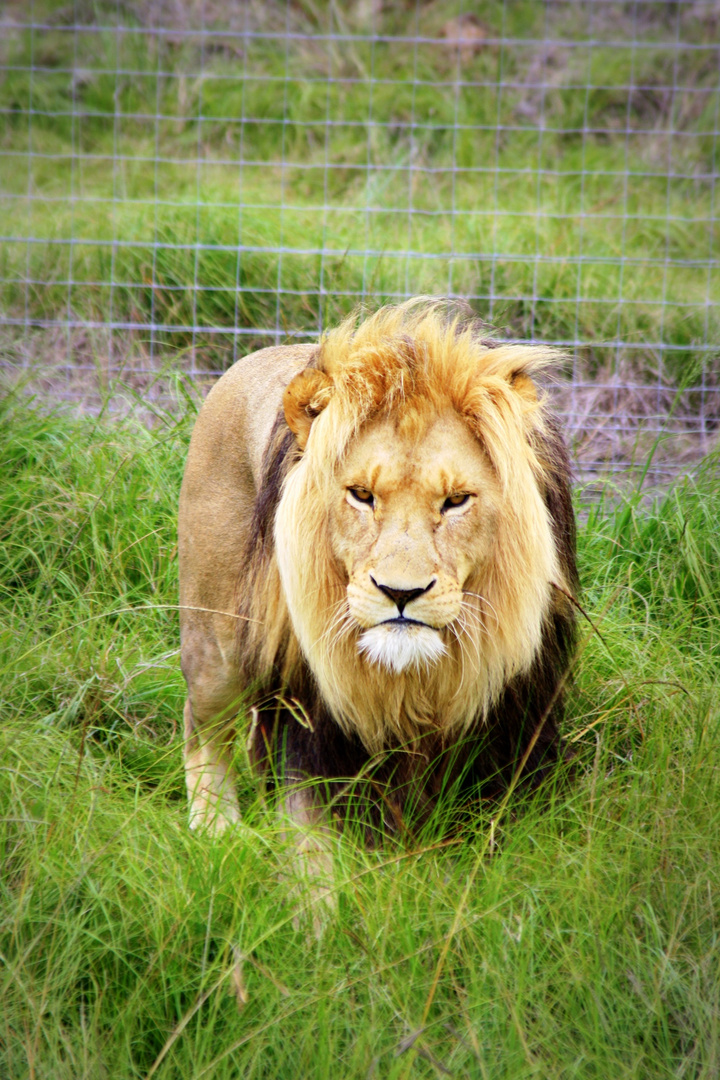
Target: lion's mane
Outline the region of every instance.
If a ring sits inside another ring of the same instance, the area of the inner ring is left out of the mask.
[[[325,335],[309,367],[289,388],[264,457],[263,476],[255,505],[251,539],[240,583],[240,659],[245,683],[256,687],[251,749],[258,763],[282,756],[284,771],[291,776],[352,777],[369,770],[403,791],[422,773],[424,793],[445,783],[449,753],[473,782],[509,773],[531,740],[535,741],[526,766],[531,773],[557,756],[564,687],[574,639],[573,609],[567,594],[576,591],[575,534],[566,449],[544,395],[538,393],[531,377],[558,357],[546,347],[499,344],[487,338],[484,326],[457,307],[425,300],[384,308],[362,322],[353,317]],[[402,416],[405,428],[451,406],[483,445],[500,484],[503,503],[491,560],[475,569],[464,588],[484,599],[461,633],[445,635],[446,654],[430,667],[394,673],[362,656],[352,635],[333,635],[331,623],[343,601],[347,582],[333,558],[328,537],[328,503],[333,474],[355,436],[374,416]]]

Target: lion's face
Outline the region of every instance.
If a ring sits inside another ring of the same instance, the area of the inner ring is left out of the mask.
[[[403,424],[390,419],[377,420],[360,433],[335,476],[336,488],[329,518],[329,537],[335,559],[343,567],[347,582],[347,620],[359,632],[358,647],[367,662],[380,664],[395,672],[430,665],[447,652],[443,631],[463,621],[464,588],[491,552],[500,502],[499,484],[487,457],[462,420],[450,409],[443,414]]]

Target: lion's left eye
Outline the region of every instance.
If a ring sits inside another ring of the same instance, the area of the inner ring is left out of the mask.
[[[443,512],[449,509],[457,508],[466,504],[470,497],[469,493],[458,493],[448,496],[445,500],[442,507]]]
[[[374,502],[374,498],[372,492],[367,489],[360,487],[349,487],[347,490],[353,499],[366,506],[373,506]]]

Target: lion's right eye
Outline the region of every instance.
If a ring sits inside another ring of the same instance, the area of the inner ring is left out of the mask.
[[[374,503],[374,498],[372,493],[367,489],[360,487],[348,487],[348,491],[352,499],[364,506],[368,506],[372,507]]]
[[[470,497],[469,493],[456,493],[447,497],[442,505],[441,512],[445,512],[450,509],[458,508],[464,505],[468,502]]]

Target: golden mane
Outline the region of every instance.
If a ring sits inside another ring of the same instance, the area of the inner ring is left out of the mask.
[[[559,611],[568,621],[567,602],[552,584],[568,589],[574,585],[574,560],[566,494],[567,461],[543,397],[538,395],[531,377],[559,357],[546,347],[494,343],[478,322],[448,302],[422,299],[383,308],[362,322],[354,315],[325,335],[311,364],[290,382],[265,461],[264,484],[272,497],[259,495],[260,514],[253,529],[248,571],[243,571],[241,613],[252,621],[242,622],[240,652],[246,680],[284,687],[288,696],[313,682],[324,706],[347,736],[357,736],[371,754],[433,731],[445,745],[484,721],[507,687],[530,673],[545,647],[548,628]],[[429,670],[410,669],[397,676],[367,662],[358,652],[356,635],[335,633],[342,619],[346,580],[331,554],[328,507],[335,474],[354,440],[375,417],[392,417],[401,436],[412,440],[428,418],[450,408],[462,419],[487,454],[502,491],[503,508],[490,565],[477,566],[465,586],[468,597],[476,597],[474,617],[457,633],[445,632],[446,656]]]
[[[499,344],[486,336],[485,327],[467,311],[447,301],[420,297],[396,306],[385,306],[361,322],[357,312],[322,337],[318,358],[305,375],[310,396],[304,407],[315,416],[334,403],[323,424],[315,426],[312,453],[322,459],[322,468],[343,455],[349,441],[366,421],[378,412],[411,414],[413,410],[438,412],[449,405],[465,418],[478,438],[482,440],[499,475],[506,480],[518,455],[528,459],[541,474],[543,466],[532,456],[533,434],[545,434],[543,399],[538,398],[531,377],[561,359],[561,353],[547,346]],[[286,390],[286,414],[291,427],[299,410],[291,408],[304,386],[302,378]]]

